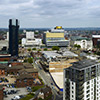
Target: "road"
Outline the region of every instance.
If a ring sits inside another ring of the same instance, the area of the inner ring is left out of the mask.
[[[42,68],[38,61],[36,63],[34,62],[35,67],[37,68],[39,73],[45,84],[51,87],[53,95],[53,100],[63,100],[63,95],[60,95],[58,94],[56,89],[55,88],[55,84],[52,79],[48,72],[45,72]]]

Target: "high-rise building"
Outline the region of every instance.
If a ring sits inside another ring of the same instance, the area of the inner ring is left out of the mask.
[[[9,52],[11,55],[12,56],[18,56],[18,35],[19,27],[19,23],[18,19],[10,19],[9,22]]]
[[[95,62],[97,61],[89,60],[81,60],[83,61],[74,62],[72,66],[68,68],[64,69],[64,87],[63,96],[63,100],[100,100],[100,63]]]

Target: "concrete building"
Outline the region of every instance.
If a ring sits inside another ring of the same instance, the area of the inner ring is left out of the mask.
[[[0,50],[5,47],[8,49],[8,41],[6,40],[0,40]]]
[[[18,19],[10,19],[9,22],[9,54],[11,54],[11,56],[18,56],[18,35],[19,27],[19,23]]]
[[[87,60],[77,61],[79,62],[74,62],[72,66],[68,68],[65,68],[64,71],[64,87],[63,96],[63,100],[100,100],[100,88],[99,90],[100,84],[100,63],[96,63],[98,62],[91,60],[89,60],[85,59]]]
[[[96,47],[100,47],[100,35],[92,35],[93,46]]]
[[[26,48],[40,48],[40,47],[42,43],[42,39],[36,38],[34,38],[34,32],[29,31],[31,32],[26,32],[26,38],[23,38],[22,41],[22,46]]]
[[[93,48],[93,44],[92,40],[85,38],[79,38],[81,39],[76,39],[74,42],[74,46],[76,44],[81,46],[82,49],[87,50],[92,50]]]
[[[66,40],[64,36],[64,30],[61,26],[57,26],[57,27],[51,30],[51,32],[47,31],[48,32],[44,33],[43,39],[43,43],[47,45],[46,46],[50,47],[54,46],[65,47],[69,46],[69,40]]]

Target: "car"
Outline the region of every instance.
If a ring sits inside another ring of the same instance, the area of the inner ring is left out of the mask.
[[[20,99],[26,97],[23,95],[19,95]]]
[[[20,96],[14,96],[12,99],[16,100],[17,98],[17,100],[20,99]]]

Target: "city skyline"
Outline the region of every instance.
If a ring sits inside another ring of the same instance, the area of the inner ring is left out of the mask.
[[[22,1],[14,0],[0,0],[0,28],[7,28],[8,24],[8,20],[12,18],[16,18],[20,20],[21,26],[21,28],[49,28],[53,27],[57,25],[63,26],[67,28],[75,27],[100,27],[100,17],[99,19],[100,11],[99,12],[100,5],[100,1],[98,0],[73,0],[75,1],[69,0],[56,0],[58,1],[52,0],[20,0]]]

